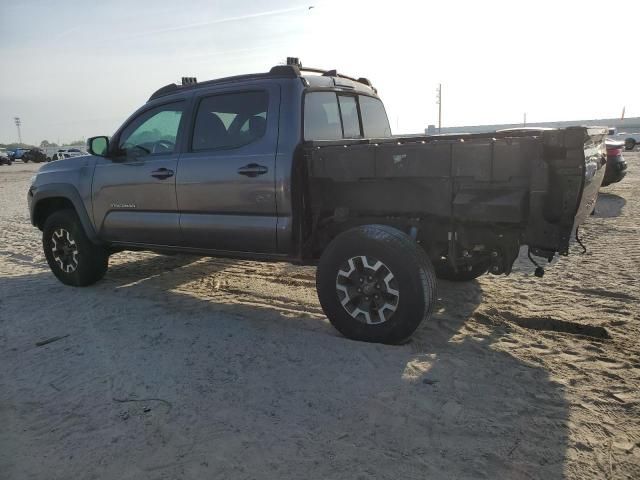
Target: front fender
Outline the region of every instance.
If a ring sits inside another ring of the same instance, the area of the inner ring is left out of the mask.
[[[38,221],[42,212],[42,208],[48,208],[44,205],[51,205],[50,200],[58,199],[62,202],[66,201],[70,202],[77,214],[88,238],[95,243],[99,243],[97,235],[95,230],[80,194],[72,184],[56,183],[51,184],[35,185],[31,186],[28,193],[28,201],[31,223],[35,226],[40,226]]]

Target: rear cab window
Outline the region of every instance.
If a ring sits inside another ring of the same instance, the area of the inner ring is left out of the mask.
[[[362,136],[356,98],[355,96],[338,95],[338,97],[343,129],[343,138],[361,138]]]
[[[304,107],[304,140],[333,140],[367,138],[384,138],[392,136],[388,119],[383,104],[378,98],[355,94],[343,94],[338,92],[312,91],[305,94]]]
[[[337,100],[336,92],[310,92],[305,96],[304,109],[304,136],[305,140],[338,140],[343,138],[341,123]]]
[[[359,100],[364,136],[367,138],[385,138],[391,136],[391,130],[387,115],[382,101],[376,98],[360,95]]]

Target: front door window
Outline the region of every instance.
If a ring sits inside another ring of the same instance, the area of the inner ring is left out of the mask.
[[[143,113],[127,126],[120,135],[119,148],[124,155],[158,155],[174,153],[183,112],[183,103],[179,102],[154,108]]]

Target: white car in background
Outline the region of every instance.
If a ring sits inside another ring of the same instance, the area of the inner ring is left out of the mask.
[[[632,132],[618,132],[616,128],[609,128],[609,138],[619,141],[623,141],[625,150],[629,151],[633,151],[636,146],[640,145],[640,133],[637,129]]]
[[[50,161],[60,160],[66,158],[75,157],[80,156],[87,155],[87,152],[76,148],[70,148],[68,149],[59,149],[51,155]]]

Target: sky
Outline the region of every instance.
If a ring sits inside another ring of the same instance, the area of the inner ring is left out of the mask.
[[[103,0],[95,3],[84,0],[0,0],[0,144],[18,141],[14,117],[21,117],[23,142],[39,145],[42,140],[60,143],[96,135],[109,135],[158,88],[186,76],[196,76],[200,81],[224,76],[266,71],[289,56],[298,56],[305,66],[334,69],[351,76],[370,78],[385,103],[394,134],[420,132],[437,121],[436,88],[442,83],[442,126],[521,122],[526,111],[528,122],[620,117],[623,106],[627,117],[640,116],[640,49],[635,25],[640,17],[640,1],[546,0],[524,2],[495,0],[394,1],[326,0],[232,0]]]

